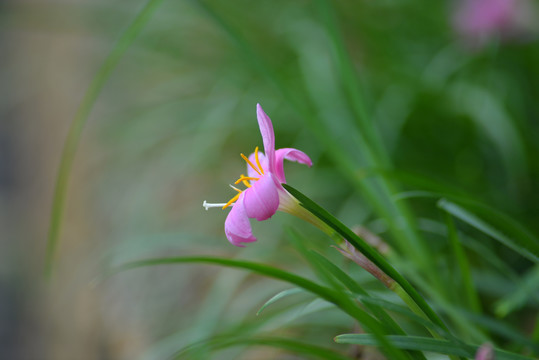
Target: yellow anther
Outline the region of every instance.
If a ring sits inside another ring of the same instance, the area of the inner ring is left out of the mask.
[[[249,166],[261,176],[263,176],[264,172],[259,159],[258,152],[258,147],[256,147],[255,152],[256,166],[242,153],[240,154],[243,159],[247,162]],[[256,181],[260,179],[257,177],[251,177],[241,174],[240,178],[233,183],[236,184],[243,183],[248,189],[252,186],[248,181]],[[236,201],[237,201],[243,191],[237,188],[232,185],[229,185],[238,193],[234,197],[227,202],[221,209],[225,209],[231,205]],[[207,205],[205,202],[204,204],[205,208]]]
[[[262,174],[252,163],[243,153],[240,154],[241,156],[253,169],[254,170],[260,175],[262,175]]]
[[[239,184],[241,182],[249,180],[259,180],[259,178],[253,177],[247,177],[243,175],[242,174],[238,180],[235,180],[237,181],[233,184]]]
[[[264,171],[260,163],[258,155],[258,147],[256,147],[255,150],[255,156],[256,162],[261,173],[263,173],[260,175],[264,174]]]
[[[238,193],[223,206],[222,209],[226,209],[228,207],[238,199],[241,194],[241,192]]]

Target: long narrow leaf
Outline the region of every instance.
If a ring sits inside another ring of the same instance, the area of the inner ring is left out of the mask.
[[[351,291],[362,296],[362,298],[370,298],[369,294],[351,278],[337,266],[318,253],[313,251],[313,255],[318,263],[325,268],[337,279],[341,282]],[[404,335],[405,333],[399,325],[380,307],[374,303],[365,302],[366,308],[370,310],[374,316],[376,316],[392,333]]]
[[[388,336],[394,345],[402,349],[415,350],[438,353],[448,355],[462,356],[472,358],[480,346],[452,342],[444,340],[423,337],[401,336]],[[339,343],[365,345],[377,346],[377,343],[371,335],[365,334],[344,334],[336,337],[335,341]],[[496,349],[495,354],[496,360],[533,360],[532,358],[509,352]]]
[[[303,289],[295,288],[291,288],[293,289],[288,289],[280,292],[275,295],[263,304],[257,312],[256,314],[257,316],[261,314],[268,306],[284,298],[295,294],[300,293],[304,290]]]
[[[319,346],[297,341],[292,339],[279,338],[275,337],[260,337],[250,338],[226,338],[228,337],[214,338],[200,342],[177,353],[175,359],[181,359],[190,358],[188,354],[195,352],[199,349],[208,347],[212,350],[221,350],[232,347],[239,346],[264,346],[282,349],[298,354],[308,356],[308,358],[314,358],[334,360],[349,360],[350,358],[333,350]]]
[[[448,236],[452,251],[458,265],[459,275],[459,279],[462,284],[462,286],[468,306],[477,313],[481,313],[481,307],[478,295],[473,282],[473,277],[472,277],[468,260],[460,242],[458,236],[453,220],[450,214],[446,212],[446,223],[448,231]]]
[[[429,320],[422,317],[416,314],[410,310],[406,307],[381,299],[374,298],[370,297],[361,296],[358,298],[362,303],[376,305],[388,311],[398,314],[402,315],[407,318],[423,326],[428,329],[434,330],[438,333],[447,335],[444,330]]]
[[[521,333],[521,330],[513,327],[512,326],[501,321],[490,317],[486,315],[478,314],[463,310],[457,310],[470,321],[487,329],[492,333],[511,340],[515,343],[523,346],[532,348],[535,354],[539,354],[539,342],[527,337]]]
[[[350,296],[349,293],[345,293],[342,288],[342,284],[351,292],[369,298],[369,294],[356,282],[348,275],[337,266],[320,254],[312,250],[307,250],[303,245],[301,235],[290,228],[288,232],[295,247],[302,253],[322,279],[326,281],[330,286],[340,293],[341,296]],[[393,334],[406,335],[402,329],[382,308],[375,304],[369,303],[364,303],[365,307],[378,319],[386,332]],[[410,353],[415,359],[426,359],[423,355],[419,353]],[[334,280],[338,280],[341,284],[336,284]]]
[[[367,148],[374,151],[376,155],[376,162],[384,166],[389,163],[389,158],[386,150],[382,144],[379,134],[375,130],[372,122],[368,117],[363,95],[357,74],[344,43],[342,35],[338,28],[338,23],[334,9],[331,1],[325,0],[317,0],[317,4],[319,11],[321,17],[332,46],[333,54],[339,73],[341,82],[349,100],[349,104],[354,113],[361,131],[362,137],[361,141],[371,145]]]
[[[458,205],[445,199],[441,199],[438,203],[438,206],[456,217],[472,226],[508,247],[528,259],[536,263],[539,263],[539,256],[531,251],[536,251],[537,245],[532,250],[527,248],[526,245],[518,243],[513,239],[503,233],[490,224],[484,221],[474,214]]]
[[[496,314],[501,317],[505,316],[524,305],[529,299],[534,299],[537,304],[539,301],[539,296],[536,295],[539,290],[539,265],[536,265],[525,275],[523,283],[516,291],[497,302],[495,310]]]
[[[384,272],[398,283],[404,290],[416,303],[427,316],[430,320],[443,329],[447,330],[446,326],[443,322],[430,307],[423,298],[400,273],[399,273],[377,252],[368,244],[332,215],[298,190],[287,184],[283,184],[283,187],[292,194],[295,198],[299,200],[301,205],[333,229],[351,243],[355,248],[361,252]]]
[[[161,258],[137,261],[128,263],[116,269],[113,273],[135,268],[148,266],[178,264],[193,263],[205,263],[249,270],[260,274],[287,282],[298,286],[321,297],[321,298],[334,304],[346,313],[356,319],[378,339],[386,354],[393,359],[406,359],[406,357],[402,352],[397,350],[385,337],[380,325],[376,320],[362,310],[351,300],[347,297],[340,297],[340,293],[326,287],[317,284],[309,280],[291,273],[267,265],[251,262],[239,260],[235,260],[213,257],[177,257],[173,258]]]
[[[469,357],[473,357],[474,351],[472,347],[455,346],[455,343],[446,340],[442,340],[424,337],[400,336],[388,336],[395,345],[396,346],[402,349],[415,350],[429,352],[434,352],[442,354]],[[368,334],[343,334],[334,338],[337,343],[363,345],[377,346],[373,338]]]

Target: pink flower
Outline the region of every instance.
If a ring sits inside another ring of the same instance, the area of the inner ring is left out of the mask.
[[[493,349],[491,345],[487,343],[485,343],[478,349],[476,354],[475,356],[475,360],[494,360],[494,353]]]
[[[242,183],[247,189],[241,190],[231,185],[237,193],[227,204],[210,204],[204,201],[203,206],[207,209],[211,207],[220,207],[225,208],[233,206],[225,221],[225,233],[228,240],[234,245],[243,247],[242,243],[249,243],[257,240],[253,235],[249,219],[253,218],[262,221],[270,218],[279,210],[291,213],[298,207],[297,202],[280,184],[286,183],[283,165],[284,159],[312,166],[312,161],[306,154],[299,150],[291,148],[286,148],[275,150],[275,138],[272,123],[270,119],[259,104],[257,104],[257,116],[264,147],[264,154],[259,153],[257,146],[254,153],[247,157],[241,153],[242,158],[247,162],[247,177],[243,174],[236,180],[235,185]]]
[[[473,46],[480,47],[484,45],[492,38],[500,37],[504,39],[530,33],[533,27],[534,19],[534,12],[528,0],[460,0],[454,16],[454,26],[458,33]]]

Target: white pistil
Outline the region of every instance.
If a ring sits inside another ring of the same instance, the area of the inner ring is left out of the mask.
[[[205,210],[208,210],[209,208],[213,208],[217,207],[221,208],[227,204],[225,203],[209,203],[204,200],[203,204],[203,208],[204,206]]]

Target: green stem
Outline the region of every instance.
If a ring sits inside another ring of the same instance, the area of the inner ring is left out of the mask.
[[[449,332],[448,328],[441,319],[432,309],[423,298],[402,275],[398,272],[375,250],[356,234],[328,212],[299,191],[286,184],[281,185],[294,197],[298,200],[300,205],[321,221],[331,228],[350,243],[350,244],[364,255],[382,271],[388,276],[397,282],[409,296],[417,306],[430,320],[444,331]]]
[[[395,283],[391,290],[393,290],[415,314],[423,318],[428,319],[427,315],[423,311],[402,287],[399,284]],[[432,329],[428,328],[427,329],[434,338],[441,339],[445,339]]]
[[[458,236],[451,214],[446,212],[445,215],[449,238],[454,257],[457,261],[460,277],[467,302],[467,305],[476,313],[481,313],[481,307],[478,295],[474,285],[468,260],[460,242]]]

